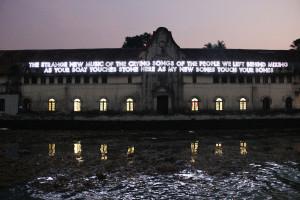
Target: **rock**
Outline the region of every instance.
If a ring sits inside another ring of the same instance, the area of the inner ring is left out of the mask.
[[[97,172],[96,175],[99,180],[102,181],[106,179],[106,175],[101,172]]]

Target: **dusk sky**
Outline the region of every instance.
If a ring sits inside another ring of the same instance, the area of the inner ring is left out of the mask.
[[[126,36],[132,36],[146,32],[152,32],[160,26],[166,27],[171,31],[176,42],[181,48],[201,48],[208,42],[215,42],[219,40],[224,40],[228,48],[255,49],[289,49],[292,41],[300,37],[300,0],[150,0],[49,0],[0,0],[0,49],[59,49],[82,48],[120,48]]]

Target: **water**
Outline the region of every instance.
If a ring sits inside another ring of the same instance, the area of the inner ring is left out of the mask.
[[[0,150],[0,199],[122,199],[300,199],[300,141],[299,130],[281,131],[231,131],[222,132],[199,131],[131,132],[127,131],[113,132],[87,131],[16,131],[2,130],[0,134],[1,139]]]

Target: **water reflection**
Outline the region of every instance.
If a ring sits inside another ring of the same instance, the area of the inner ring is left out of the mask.
[[[108,158],[107,153],[108,155],[108,151],[107,144],[101,144],[100,146],[101,160],[107,160]]]
[[[240,141],[240,154],[243,155],[247,155],[247,143],[244,141]]]
[[[221,156],[223,153],[222,147],[222,143],[216,143],[215,148],[215,155]]]
[[[48,155],[51,157],[55,156],[55,144],[48,144]]]
[[[198,143],[200,142],[196,141],[194,142],[192,142],[191,145],[191,163],[194,163],[198,152]]]
[[[74,153],[75,157],[78,162],[83,162],[83,159],[81,153],[82,155],[82,149],[80,141],[76,143],[74,143]]]

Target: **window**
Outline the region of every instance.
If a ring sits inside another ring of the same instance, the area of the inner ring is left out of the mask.
[[[275,76],[271,76],[271,83],[276,83],[276,77]]]
[[[71,84],[72,82],[72,77],[67,77],[66,82],[67,84]]]
[[[48,100],[48,111],[53,112],[56,110],[56,104],[55,99],[52,98]]]
[[[101,99],[100,100],[100,106],[99,104],[100,108],[101,113],[102,112],[107,111],[107,99],[103,98]]]
[[[106,84],[107,82],[107,75],[102,75],[101,80],[102,80],[102,84]]]
[[[98,76],[94,76],[92,79],[93,83],[96,84],[98,83]]]
[[[217,76],[213,76],[213,83],[219,83],[219,77]]]
[[[0,99],[0,112],[4,112],[5,110],[5,99]]]
[[[242,111],[247,109],[247,102],[245,98],[241,98],[239,102],[240,106],[240,110]]]
[[[46,84],[46,78],[45,77],[41,77],[41,84],[44,84],[42,85]]]
[[[230,79],[230,83],[236,83],[236,77],[235,76],[231,76]]]
[[[32,82],[32,84],[37,84],[37,77],[35,76],[33,76],[31,80]]]
[[[194,111],[198,111],[199,109],[199,100],[197,98],[193,98],[192,101],[191,110]]]
[[[269,77],[268,76],[264,76],[263,79],[263,83],[265,84],[269,83],[268,82]]]
[[[128,77],[128,84],[131,84],[132,82],[132,76],[130,74]]]
[[[284,83],[284,77],[285,76],[281,75],[279,77],[279,83]]]
[[[89,84],[90,79],[89,81],[90,78],[85,76],[84,78],[84,82],[85,84]]]
[[[128,112],[132,112],[134,109],[134,102],[132,98],[128,98],[126,101],[126,111]]]
[[[81,77],[80,76],[76,76],[75,78],[75,82],[76,84],[80,84],[81,82]]]
[[[244,77],[243,76],[239,76],[238,79],[239,84],[240,83],[244,83]]]
[[[287,78],[287,83],[292,83],[292,76],[288,75]]]
[[[58,84],[63,84],[63,77],[59,76],[61,77],[58,77],[57,82],[58,80]]]
[[[74,112],[80,112],[81,110],[81,103],[80,99],[74,99]]]
[[[49,77],[49,84],[54,84],[54,77]]]
[[[221,79],[222,84],[223,83],[227,83],[227,77],[226,76],[222,76]]]
[[[25,112],[27,112],[31,111],[31,100],[27,98],[26,97],[23,101],[23,108]]]
[[[192,79],[192,83],[195,83],[193,84],[197,83],[197,75],[194,73],[193,72]]]
[[[255,83],[258,84],[260,83],[260,78],[261,77],[257,76],[255,78]]]
[[[217,98],[215,104],[216,102],[216,111],[222,111],[223,109],[223,99],[221,98]]]
[[[247,76],[247,80],[246,80],[248,84],[251,84],[252,82],[252,77],[251,76]]]

